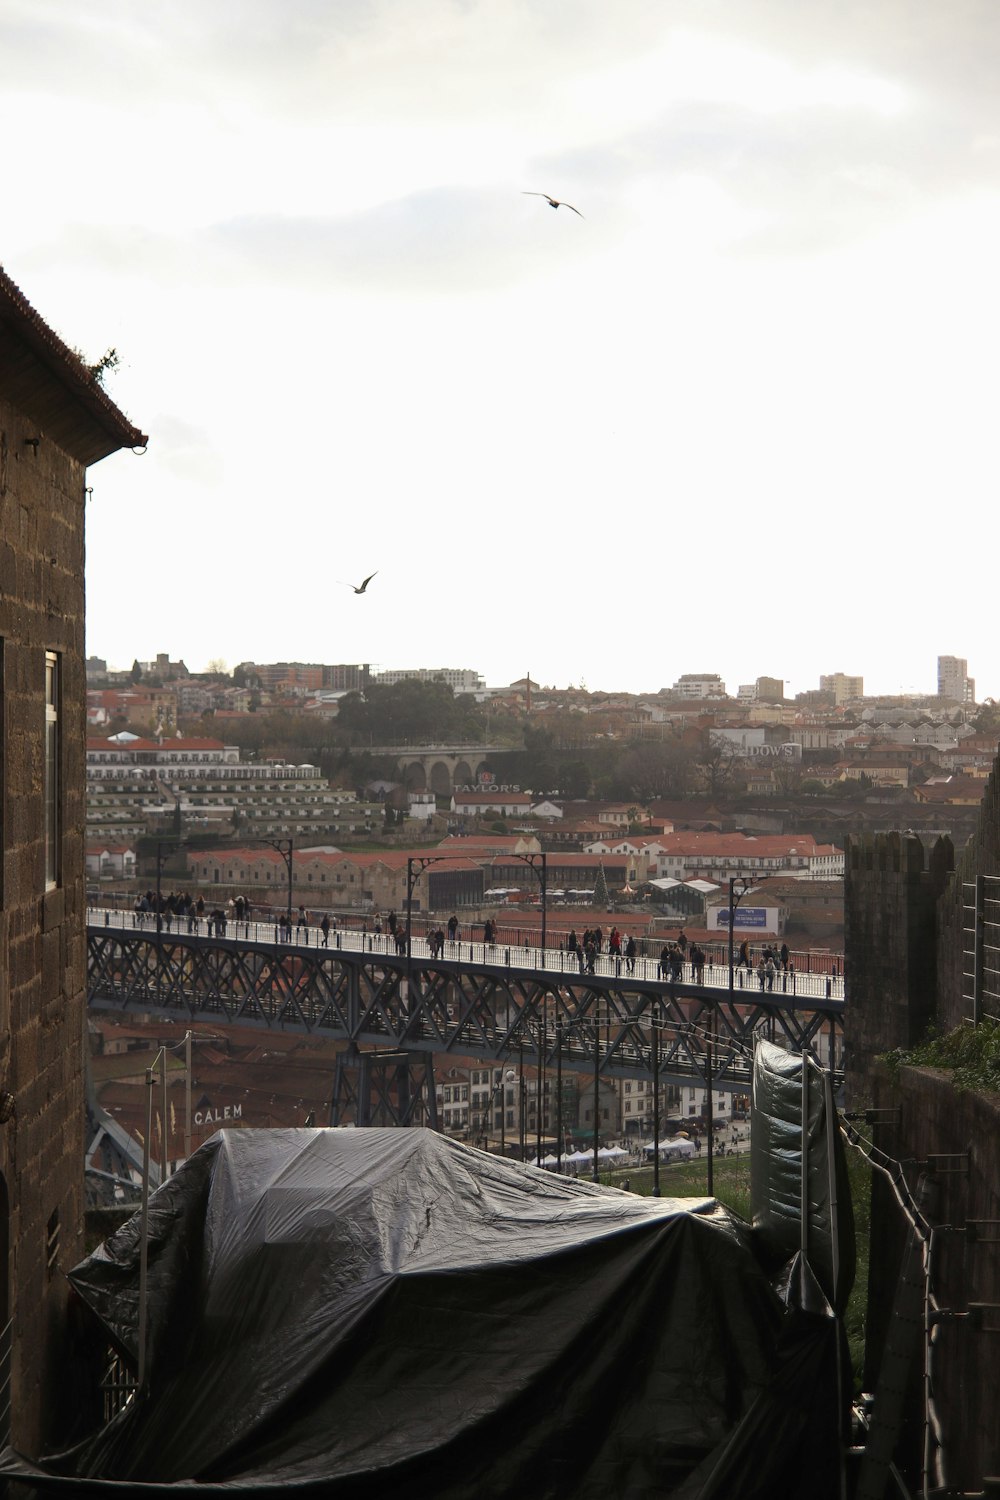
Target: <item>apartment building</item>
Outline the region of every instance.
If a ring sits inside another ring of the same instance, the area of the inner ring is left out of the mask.
[[[962,704],[975,704],[975,681],[967,676],[967,660],[951,656],[939,656],[937,660],[937,692],[939,697]]]
[[[121,841],[164,830],[164,820],[171,820],[172,831],[234,833],[259,837],[334,838],[369,834],[381,821],[382,810],[375,801],[360,801],[350,789],[333,788],[313,764],[291,765],[278,761],[243,763],[237,748],[209,738],[145,739],[119,735],[110,740],[90,739],[87,746],[87,835],[90,846],[103,840]]]

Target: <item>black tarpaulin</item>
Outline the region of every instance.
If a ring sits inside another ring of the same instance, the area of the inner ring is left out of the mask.
[[[826,1074],[795,1053],[760,1040],[754,1051],[751,1144],[753,1224],[759,1253],[778,1264],[790,1262],[802,1246],[803,1155],[805,1159],[807,1212],[806,1255],[813,1273],[834,1309],[842,1313],[853,1285],[856,1259],[853,1213],[844,1147],[835,1111],[831,1109]],[[803,1066],[807,1091],[803,1097]]]
[[[255,1494],[311,1487],[333,1497],[456,1500],[667,1496],[727,1442],[771,1378],[783,1310],[747,1246],[748,1230],[712,1200],[647,1200],[488,1157],[426,1130],[223,1131],[206,1144],[150,1201],[148,1389],[109,1425],[69,1453],[33,1466],[7,1453],[0,1469],[51,1486],[224,1486]],[[71,1282],[121,1348],[136,1354],[140,1223],[138,1215],[72,1274]]]

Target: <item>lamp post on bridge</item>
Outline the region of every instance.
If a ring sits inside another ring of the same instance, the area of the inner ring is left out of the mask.
[[[654,1138],[653,1183],[652,1196],[657,1197],[661,1196],[660,1185],[660,1101],[659,1078],[659,1000],[654,998],[653,1004],[651,1046],[652,1079],[654,1095]]]
[[[291,930],[293,897],[293,869],[294,841],[292,837],[272,839],[266,838],[260,841],[274,849],[282,858],[286,866],[288,879],[287,906],[287,919],[288,929]]]
[[[730,1005],[734,1004],[734,937],[735,915],[741,900],[758,884],[747,877],[730,875],[728,882],[728,997]],[[709,1033],[706,1052],[707,1116],[708,1130],[707,1155],[707,1192],[712,1195],[714,1188],[714,1169],[713,1164],[714,1142],[714,1112],[712,1091],[713,1081],[713,1052],[715,1021],[715,1012],[713,1008],[709,1014]]]
[[[515,853],[513,857],[527,864],[538,878],[540,885],[542,923],[541,930],[541,950],[542,956],[541,967],[545,968],[545,957],[547,938],[547,856],[545,852],[537,853]]]

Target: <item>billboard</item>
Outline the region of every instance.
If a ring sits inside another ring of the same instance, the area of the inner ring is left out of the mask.
[[[738,907],[734,914],[734,928],[767,928],[767,908]],[[728,907],[721,907],[716,909],[716,926],[728,929],[729,921]]]

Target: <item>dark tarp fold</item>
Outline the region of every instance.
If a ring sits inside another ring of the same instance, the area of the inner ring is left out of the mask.
[[[654,1200],[560,1178],[463,1147],[428,1130],[223,1131],[201,1148],[150,1200],[148,1389],[107,1426],[69,1452],[33,1465],[7,1450],[0,1473],[30,1478],[40,1490],[238,1490],[249,1495],[312,1491],[343,1500],[501,1500],[598,1500],[669,1496],[713,1458],[761,1401],[774,1373],[783,1309],[748,1245],[749,1229],[710,1199]],[[140,1220],[138,1215],[70,1275],[72,1284],[121,1349],[137,1351]]]

